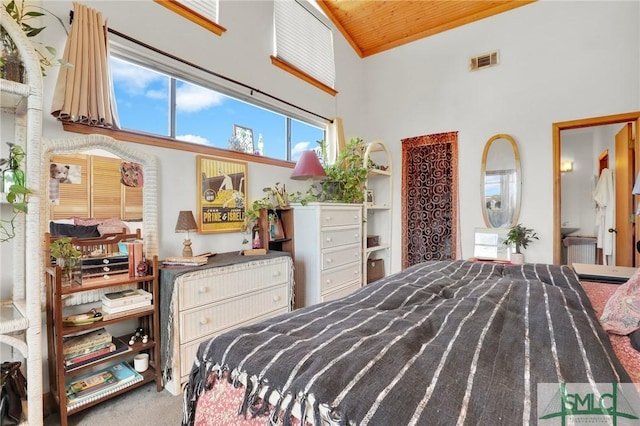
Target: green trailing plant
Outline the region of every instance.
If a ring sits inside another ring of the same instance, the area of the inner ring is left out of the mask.
[[[288,197],[284,185],[281,186],[280,182],[278,182],[272,187],[266,187],[262,189],[266,196],[252,202],[251,206],[245,210],[244,222],[242,228],[242,232],[250,231],[251,229],[258,219],[260,214],[260,210],[264,208],[268,209],[283,208],[288,206]]]
[[[5,180],[11,177],[12,182],[4,196],[7,203],[12,207],[12,216],[8,219],[0,219],[0,242],[4,242],[10,240],[15,237],[15,220],[19,214],[28,212],[28,195],[30,192],[25,183],[25,173],[22,167],[26,154],[22,147],[13,143],[7,142],[9,149],[9,156],[6,158],[0,158],[0,173]],[[3,179],[3,187],[6,186]]]
[[[76,265],[78,260],[81,256],[81,252],[71,243],[72,239],[71,237],[64,237],[53,241],[50,245],[50,252],[53,257],[56,258],[56,264],[61,267],[63,276],[66,280],[70,280],[72,275],[72,271]]]
[[[64,25],[63,21],[55,15],[42,7],[31,4],[26,5],[24,0],[17,1],[13,0],[3,5],[6,11],[21,28],[28,38],[37,37],[47,26],[38,27],[31,25],[30,20],[45,16],[45,13],[38,11],[37,9],[47,12],[52,16],[56,18],[67,35],[68,32]],[[62,60],[56,60],[57,51],[54,47],[45,45],[39,42],[33,42],[35,52],[39,59],[42,75],[46,75],[46,69],[57,64],[63,64]],[[5,57],[12,55],[17,55],[17,48],[15,44],[4,27],[0,26],[0,39],[4,51],[0,58],[0,67],[3,67],[5,63]]]
[[[322,182],[322,199],[342,202],[347,203],[360,203],[364,202],[364,190],[369,171],[374,164],[370,162],[366,167],[363,163],[363,156],[365,147],[364,142],[361,138],[352,138],[345,148],[339,153],[335,162],[331,164],[324,164],[324,168],[327,176]],[[326,153],[326,147],[323,141],[321,145],[321,153]]]
[[[509,245],[513,244],[515,247],[515,252],[521,255],[521,248],[526,249],[529,244],[534,240],[538,240],[539,239],[536,233],[533,229],[527,228],[521,224],[518,224],[510,229],[504,242],[505,245]]]

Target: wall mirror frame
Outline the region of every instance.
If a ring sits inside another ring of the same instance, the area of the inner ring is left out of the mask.
[[[522,177],[520,157],[516,141],[508,134],[496,134],[489,139],[485,145],[482,157],[480,186],[481,200],[481,209],[486,228],[510,228],[516,225],[519,217],[522,191]]]
[[[73,154],[85,151],[97,149],[106,151],[124,160],[142,164],[145,176],[143,190],[143,237],[145,244],[145,257],[151,257],[158,254],[158,230],[157,158],[153,155],[132,148],[126,143],[104,135],[93,134],[67,139],[43,139],[40,169],[42,172],[40,178],[40,187],[43,193],[42,200],[49,200],[49,174],[44,172],[49,170],[49,162],[52,154]],[[43,202],[46,206],[46,213],[40,216],[40,235],[48,231],[48,221],[51,215],[49,203]]]

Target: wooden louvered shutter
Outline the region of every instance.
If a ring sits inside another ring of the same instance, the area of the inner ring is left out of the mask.
[[[92,196],[91,217],[98,218],[109,218],[120,217],[122,198],[122,193],[120,177],[120,166],[122,161],[118,158],[114,158],[95,156],[91,156],[91,190]]]
[[[130,187],[122,184],[122,205],[121,218],[124,220],[138,220],[143,218],[143,187]]]
[[[81,169],[81,180],[79,183],[67,184],[59,184],[59,205],[51,205],[51,219],[66,219],[75,216],[85,218],[90,217],[90,203],[89,166],[89,155],[75,154],[77,155],[53,155],[51,161],[58,164],[74,166],[79,166]]]

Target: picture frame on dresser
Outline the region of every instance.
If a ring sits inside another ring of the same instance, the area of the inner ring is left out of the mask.
[[[216,157],[197,155],[196,160],[196,168],[198,189],[197,194],[197,219],[199,233],[215,233],[238,232],[242,231],[244,221],[246,193],[248,185],[248,167],[247,162],[232,160]]]

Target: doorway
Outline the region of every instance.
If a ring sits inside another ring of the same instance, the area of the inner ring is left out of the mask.
[[[560,264],[562,255],[562,240],[561,231],[562,225],[561,206],[562,202],[561,193],[561,132],[565,130],[578,129],[590,127],[617,124],[632,123],[635,130],[640,124],[640,111],[635,112],[582,119],[563,122],[552,123],[553,151],[554,203],[554,215],[553,220],[554,224],[553,237],[553,258],[555,264]],[[640,164],[640,152],[637,138],[636,137],[633,144],[635,149],[635,164]],[[640,227],[635,227],[634,241],[640,240]],[[640,265],[640,257],[637,251],[635,251],[635,265]],[[632,205],[634,210],[637,203],[634,198]],[[633,170],[631,175],[635,178],[637,170]],[[630,192],[628,197],[632,198]]]

